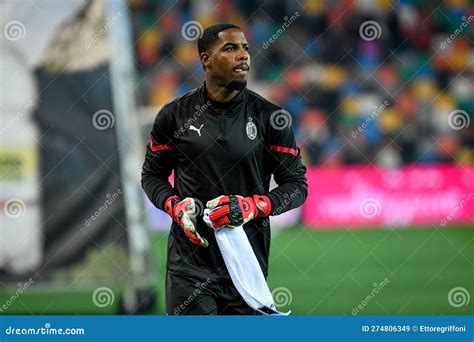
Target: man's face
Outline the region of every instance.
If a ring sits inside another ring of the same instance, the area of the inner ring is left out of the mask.
[[[205,67],[206,72],[220,85],[233,90],[240,90],[246,87],[247,81],[247,77],[250,66],[250,57],[248,51],[248,44],[242,31],[235,28],[230,28],[219,33],[219,37],[210,50],[200,56]]]

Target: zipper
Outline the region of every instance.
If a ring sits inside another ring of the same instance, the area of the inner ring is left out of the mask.
[[[225,140],[226,136],[226,116],[224,110],[221,109],[219,110],[220,114],[220,132],[219,139],[220,141]]]

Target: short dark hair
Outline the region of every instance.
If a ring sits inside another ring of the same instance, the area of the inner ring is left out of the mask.
[[[231,28],[235,28],[240,29],[238,26],[230,23],[219,23],[208,27],[204,30],[202,35],[197,43],[198,47],[199,56],[201,56],[201,53],[208,51],[218,39],[218,34],[223,31]]]

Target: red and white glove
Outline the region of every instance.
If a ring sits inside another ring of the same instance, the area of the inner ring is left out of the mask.
[[[202,237],[200,235],[197,231],[196,226],[196,209],[195,200],[189,197],[182,200],[177,196],[175,195],[169,197],[165,202],[165,210],[172,218],[183,230],[186,235],[191,242],[199,246],[204,247],[208,247],[208,241]]]
[[[269,197],[262,195],[254,195],[251,197],[244,197],[237,195],[223,195],[207,202],[206,207],[211,210],[209,217],[214,228],[219,228],[224,226],[235,227],[242,225],[258,217],[268,217],[271,211],[271,203]]]

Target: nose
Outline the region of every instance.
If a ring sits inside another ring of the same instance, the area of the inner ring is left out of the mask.
[[[238,61],[248,61],[249,59],[249,55],[248,51],[244,50],[245,49],[240,50],[242,51],[238,56]]]

